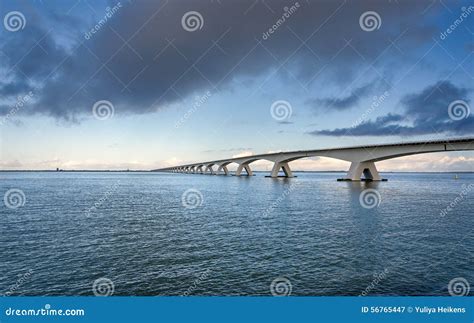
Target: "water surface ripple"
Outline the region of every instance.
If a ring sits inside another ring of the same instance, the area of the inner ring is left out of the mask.
[[[474,174],[461,174],[457,181],[452,174],[389,173],[384,175],[390,181],[378,183],[358,183],[336,182],[342,173],[298,173],[295,179],[271,179],[258,172],[253,178],[155,173],[77,173],[9,172],[0,174],[2,195],[11,188],[22,189],[27,200],[23,207],[11,210],[2,204],[0,210],[0,292],[15,295],[93,295],[92,284],[98,278],[105,277],[113,281],[115,295],[270,295],[270,284],[276,277],[285,277],[290,281],[293,295],[359,295],[365,290],[371,295],[449,295],[447,287],[451,279],[461,276],[474,285],[473,257],[474,253],[474,189],[462,195],[462,190],[474,182]],[[359,198],[362,191],[368,188],[376,189],[380,196],[380,205],[371,209],[362,207]],[[189,200],[188,208],[183,206],[183,193],[190,189],[195,190]],[[456,205],[444,216],[439,213],[457,198]]]

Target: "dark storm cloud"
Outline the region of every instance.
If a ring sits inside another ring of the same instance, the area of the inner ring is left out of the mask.
[[[265,40],[263,36],[282,17],[285,7],[290,8],[296,4],[292,1],[266,1],[243,0],[222,2],[208,1],[142,1],[124,2],[114,15],[87,40],[83,35],[102,19],[106,12],[95,12],[93,21],[87,21],[87,27],[79,28],[81,24],[60,10],[48,17],[31,19],[31,5],[27,11],[27,26],[21,31],[12,33],[2,30],[1,41],[2,72],[8,72],[7,81],[0,83],[0,92],[7,101],[32,88],[36,94],[34,104],[19,113],[39,113],[70,120],[90,112],[94,102],[107,99],[113,103],[117,114],[152,112],[191,95],[205,91],[217,92],[229,85],[231,80],[240,77],[256,77],[277,68],[282,78],[289,69],[303,83],[314,81],[315,75],[325,67],[325,78],[337,84],[349,84],[359,68],[379,55],[405,29],[411,30],[397,40],[397,46],[408,52],[430,40],[435,32],[428,25],[430,19],[420,19],[420,15],[431,2],[419,1],[386,2],[376,1],[337,1],[299,2],[299,8]],[[382,28],[372,32],[364,32],[359,25],[359,15],[368,10],[377,11],[382,18]],[[187,11],[198,11],[204,19],[202,28],[194,32],[184,31],[180,20]],[[345,109],[358,100],[355,94],[345,98],[335,98],[336,109]],[[435,15],[440,6],[435,3],[423,16]],[[90,17],[89,11],[82,16]],[[110,8],[117,4],[111,1]]]
[[[26,81],[27,80],[40,80],[48,75],[61,60],[62,58],[66,57],[66,53],[60,46],[59,48],[50,33],[34,25],[28,27],[26,32],[21,31],[16,33],[13,33],[3,45],[2,50],[3,57],[2,62],[11,74],[16,76],[16,80]]]
[[[474,117],[470,111],[469,102],[466,98],[470,90],[458,87],[447,81],[443,81],[427,87],[418,93],[411,94],[407,95],[401,99],[401,103],[404,109],[403,115],[393,114],[389,114],[377,118],[373,121],[366,121],[352,127],[329,130],[318,130],[309,133],[316,135],[339,136],[344,135],[350,136],[409,135],[418,135],[444,133],[458,135],[474,134]],[[469,105],[462,107],[461,114],[457,114],[451,110],[454,116],[466,116],[459,120],[453,119],[449,113],[449,107],[455,100],[463,100]]]
[[[306,103],[311,106],[315,109],[320,110],[338,110],[340,111],[352,108],[357,105],[360,100],[368,95],[372,92],[373,86],[372,84],[368,84],[361,87],[354,89],[349,95],[340,97],[334,97],[319,99],[312,99],[307,101]]]

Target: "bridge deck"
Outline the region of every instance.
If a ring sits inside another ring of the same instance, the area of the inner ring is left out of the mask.
[[[238,157],[216,160],[179,165],[170,167],[152,170],[153,171],[164,171],[173,169],[179,167],[187,167],[199,165],[217,164],[242,160],[243,158],[260,159],[265,159],[265,157],[269,157],[287,155],[310,155],[308,156],[316,155],[320,153],[355,150],[368,150],[376,148],[385,148],[407,146],[445,145],[451,145],[467,143],[474,145],[474,138],[454,138],[452,139],[440,140],[418,141],[383,144],[376,144],[355,146],[331,148],[310,150],[301,150],[270,153]]]

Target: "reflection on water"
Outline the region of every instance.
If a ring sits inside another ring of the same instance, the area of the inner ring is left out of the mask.
[[[448,295],[447,285],[453,278],[462,277],[473,284],[473,191],[460,196],[464,186],[474,183],[474,174],[463,174],[460,179],[454,181],[452,174],[385,174],[389,182],[337,182],[338,173],[300,173],[293,179],[270,179],[259,173],[251,177],[132,173],[1,173],[1,194],[13,188],[23,190],[26,200],[25,205],[15,209],[2,206],[0,228],[0,270],[0,292],[5,293],[15,284],[13,295],[93,295],[92,285],[95,280],[105,277],[113,282],[115,295],[269,295],[272,281],[290,282],[292,295],[411,295]],[[458,202],[446,215],[440,212],[457,198]],[[30,272],[29,277],[16,284],[19,279]]]

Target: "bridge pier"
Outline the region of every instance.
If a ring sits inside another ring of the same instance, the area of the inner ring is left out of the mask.
[[[337,180],[342,181],[359,181],[363,180],[368,181],[383,181],[376,167],[374,162],[352,162],[349,170],[345,178]],[[362,179],[362,175],[365,177]]]
[[[250,164],[239,164],[239,165],[235,173],[235,176],[241,176],[242,171],[245,169],[247,176],[253,176],[253,173],[249,165]]]
[[[222,165],[218,167],[216,173],[217,175],[221,175],[222,171],[225,173],[222,175],[229,175],[229,173],[228,169],[226,165]]]
[[[209,170],[210,174],[210,175],[214,175],[215,174],[213,168],[213,164],[209,165],[207,165],[205,169],[204,174],[207,174]]]
[[[285,175],[284,177],[290,178],[294,177],[290,168],[288,164],[288,162],[275,162],[271,172],[270,178],[277,178],[279,173],[280,169],[282,169]]]

